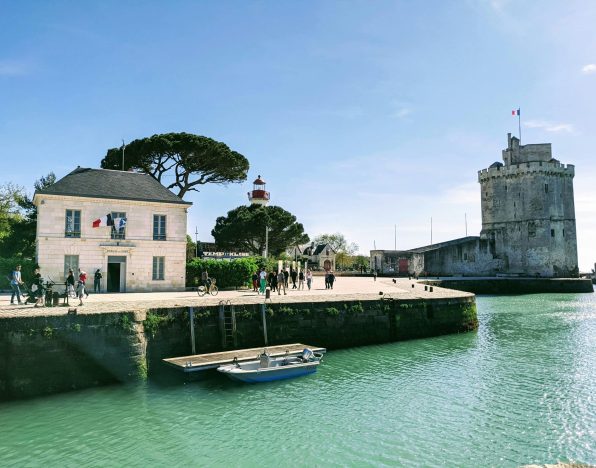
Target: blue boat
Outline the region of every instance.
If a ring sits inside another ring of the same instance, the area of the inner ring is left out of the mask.
[[[265,350],[259,355],[257,360],[239,363],[237,361],[231,364],[218,367],[218,371],[235,380],[248,383],[256,383],[287,379],[315,373],[322,359],[322,354],[318,354],[306,347],[301,355],[297,356],[293,356],[271,357]]]

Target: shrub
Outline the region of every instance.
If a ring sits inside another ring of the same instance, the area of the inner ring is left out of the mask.
[[[195,286],[199,284],[202,272],[206,269],[210,277],[216,279],[219,288],[238,287],[250,284],[253,273],[257,271],[258,267],[254,259],[250,258],[245,258],[230,260],[201,259],[195,258],[187,264],[187,286]]]

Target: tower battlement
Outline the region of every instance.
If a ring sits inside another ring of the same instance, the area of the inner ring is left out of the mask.
[[[482,182],[491,178],[504,177],[508,178],[513,177],[520,177],[528,175],[530,173],[539,173],[550,176],[574,177],[575,173],[575,166],[572,164],[565,165],[554,159],[548,162],[536,161],[522,163],[518,163],[511,165],[497,165],[478,171],[478,181]]]

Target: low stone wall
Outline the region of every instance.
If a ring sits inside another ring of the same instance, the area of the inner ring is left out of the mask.
[[[150,378],[170,378],[175,371],[162,362],[162,358],[191,355],[190,316],[188,307],[174,307],[132,312],[7,318],[0,321],[0,400],[8,400],[84,388],[117,382],[133,382]],[[269,345],[299,342],[334,349],[470,331],[478,327],[474,296],[457,298],[397,300],[389,299],[358,301],[313,302],[266,304],[266,318]],[[193,309],[196,354],[264,346],[263,323],[260,303],[233,306],[236,323],[234,342],[224,347],[220,318],[220,307],[214,306]]]
[[[449,278],[450,279],[428,280],[419,281],[424,284],[436,285],[440,287],[479,294],[501,295],[514,294],[549,293],[588,293],[594,291],[592,283],[589,279],[579,278],[480,278],[476,279],[470,278],[463,279]]]

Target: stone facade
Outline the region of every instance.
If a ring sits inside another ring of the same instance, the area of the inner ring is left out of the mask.
[[[102,271],[101,290],[118,292],[162,291],[183,290],[185,285],[187,210],[189,204],[151,201],[115,199],[36,193],[34,201],[38,209],[37,236],[37,259],[43,277],[57,282],[64,282],[68,266],[78,267],[87,272],[88,276],[87,288],[93,290],[93,273],[98,269]],[[115,236],[110,226],[92,228],[93,221],[109,213],[124,213],[127,220],[126,227]],[[80,222],[76,233],[70,232],[66,218],[68,209],[69,216],[74,211],[79,212]],[[154,236],[154,215],[165,217],[165,233]]]
[[[553,158],[550,144],[520,146],[518,139],[508,135],[508,148],[503,151],[504,165],[496,164],[479,172],[478,177],[481,187],[482,229],[480,238],[488,241],[493,256],[503,261],[503,269],[506,273],[534,276],[557,277],[578,276],[578,268],[576,230],[573,189],[574,165],[565,165]]]
[[[478,172],[478,179],[481,189],[482,230],[479,237],[472,236],[405,251],[371,250],[371,268],[381,273],[398,275],[467,276],[507,276],[578,277],[578,263],[573,188],[574,166],[562,164],[553,158],[550,144],[519,145],[519,140],[508,134],[508,146],[502,153],[504,163],[496,162],[489,167]]]

